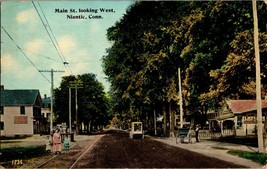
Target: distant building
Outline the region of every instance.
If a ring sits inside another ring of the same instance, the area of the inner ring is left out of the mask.
[[[40,96],[39,90],[5,90],[1,86],[0,95],[1,99],[0,110],[0,132],[1,136],[13,136],[32,135],[36,133],[40,133],[44,127],[44,118],[41,114],[42,100]]]
[[[46,119],[46,123],[45,132],[49,132],[50,130],[50,125],[49,125],[51,121],[50,122],[51,118],[51,99],[52,98],[48,97],[47,96],[45,93],[44,98],[42,98],[42,103],[43,103],[41,111],[42,116]]]

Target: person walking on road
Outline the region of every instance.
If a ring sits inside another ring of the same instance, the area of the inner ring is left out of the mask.
[[[61,138],[60,131],[58,128],[55,133],[53,135],[53,151],[57,154],[61,154]]]
[[[199,142],[198,136],[199,134],[199,127],[200,126],[196,125],[195,134],[196,132],[196,142]]]

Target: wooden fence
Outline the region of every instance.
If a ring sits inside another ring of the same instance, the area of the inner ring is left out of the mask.
[[[202,139],[216,139],[222,137],[229,136],[233,136],[235,132],[233,132],[235,131],[230,129],[226,129],[224,130],[222,131],[224,132],[211,132],[207,130],[200,130],[199,134],[199,138]]]

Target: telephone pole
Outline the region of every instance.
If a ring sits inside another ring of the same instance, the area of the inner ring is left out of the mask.
[[[257,9],[257,5],[256,0],[252,0],[253,15],[254,23],[254,45],[256,65],[256,96],[257,114],[257,128],[258,140],[258,144],[259,152],[262,153],[264,152],[263,137],[263,130],[262,117],[262,113],[261,92],[261,88],[260,69],[260,58],[259,49],[258,30],[258,24]]]
[[[78,88],[83,88],[83,82],[80,80],[76,80],[74,81],[70,81],[69,84],[69,98],[70,96],[69,103],[69,124],[71,129],[71,88],[74,88],[75,90],[75,103],[76,119],[76,134],[78,134],[78,106],[77,91]]]
[[[178,69],[178,73],[179,87],[179,99],[180,113],[180,128],[183,128],[183,107],[182,92],[181,78],[181,74],[180,67]]]
[[[66,71],[56,70],[50,69],[52,70],[39,70],[39,72],[50,72],[51,74],[51,110],[50,125],[50,130],[51,134],[53,130],[53,90],[54,86],[53,81],[53,73],[56,72],[64,72]]]

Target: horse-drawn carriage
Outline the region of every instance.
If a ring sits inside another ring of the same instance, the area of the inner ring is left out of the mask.
[[[176,143],[184,143],[189,142],[187,143],[192,143],[192,134],[190,128],[190,122],[183,122],[181,123],[181,122],[177,124],[183,124],[183,127],[178,129],[176,137]]]

